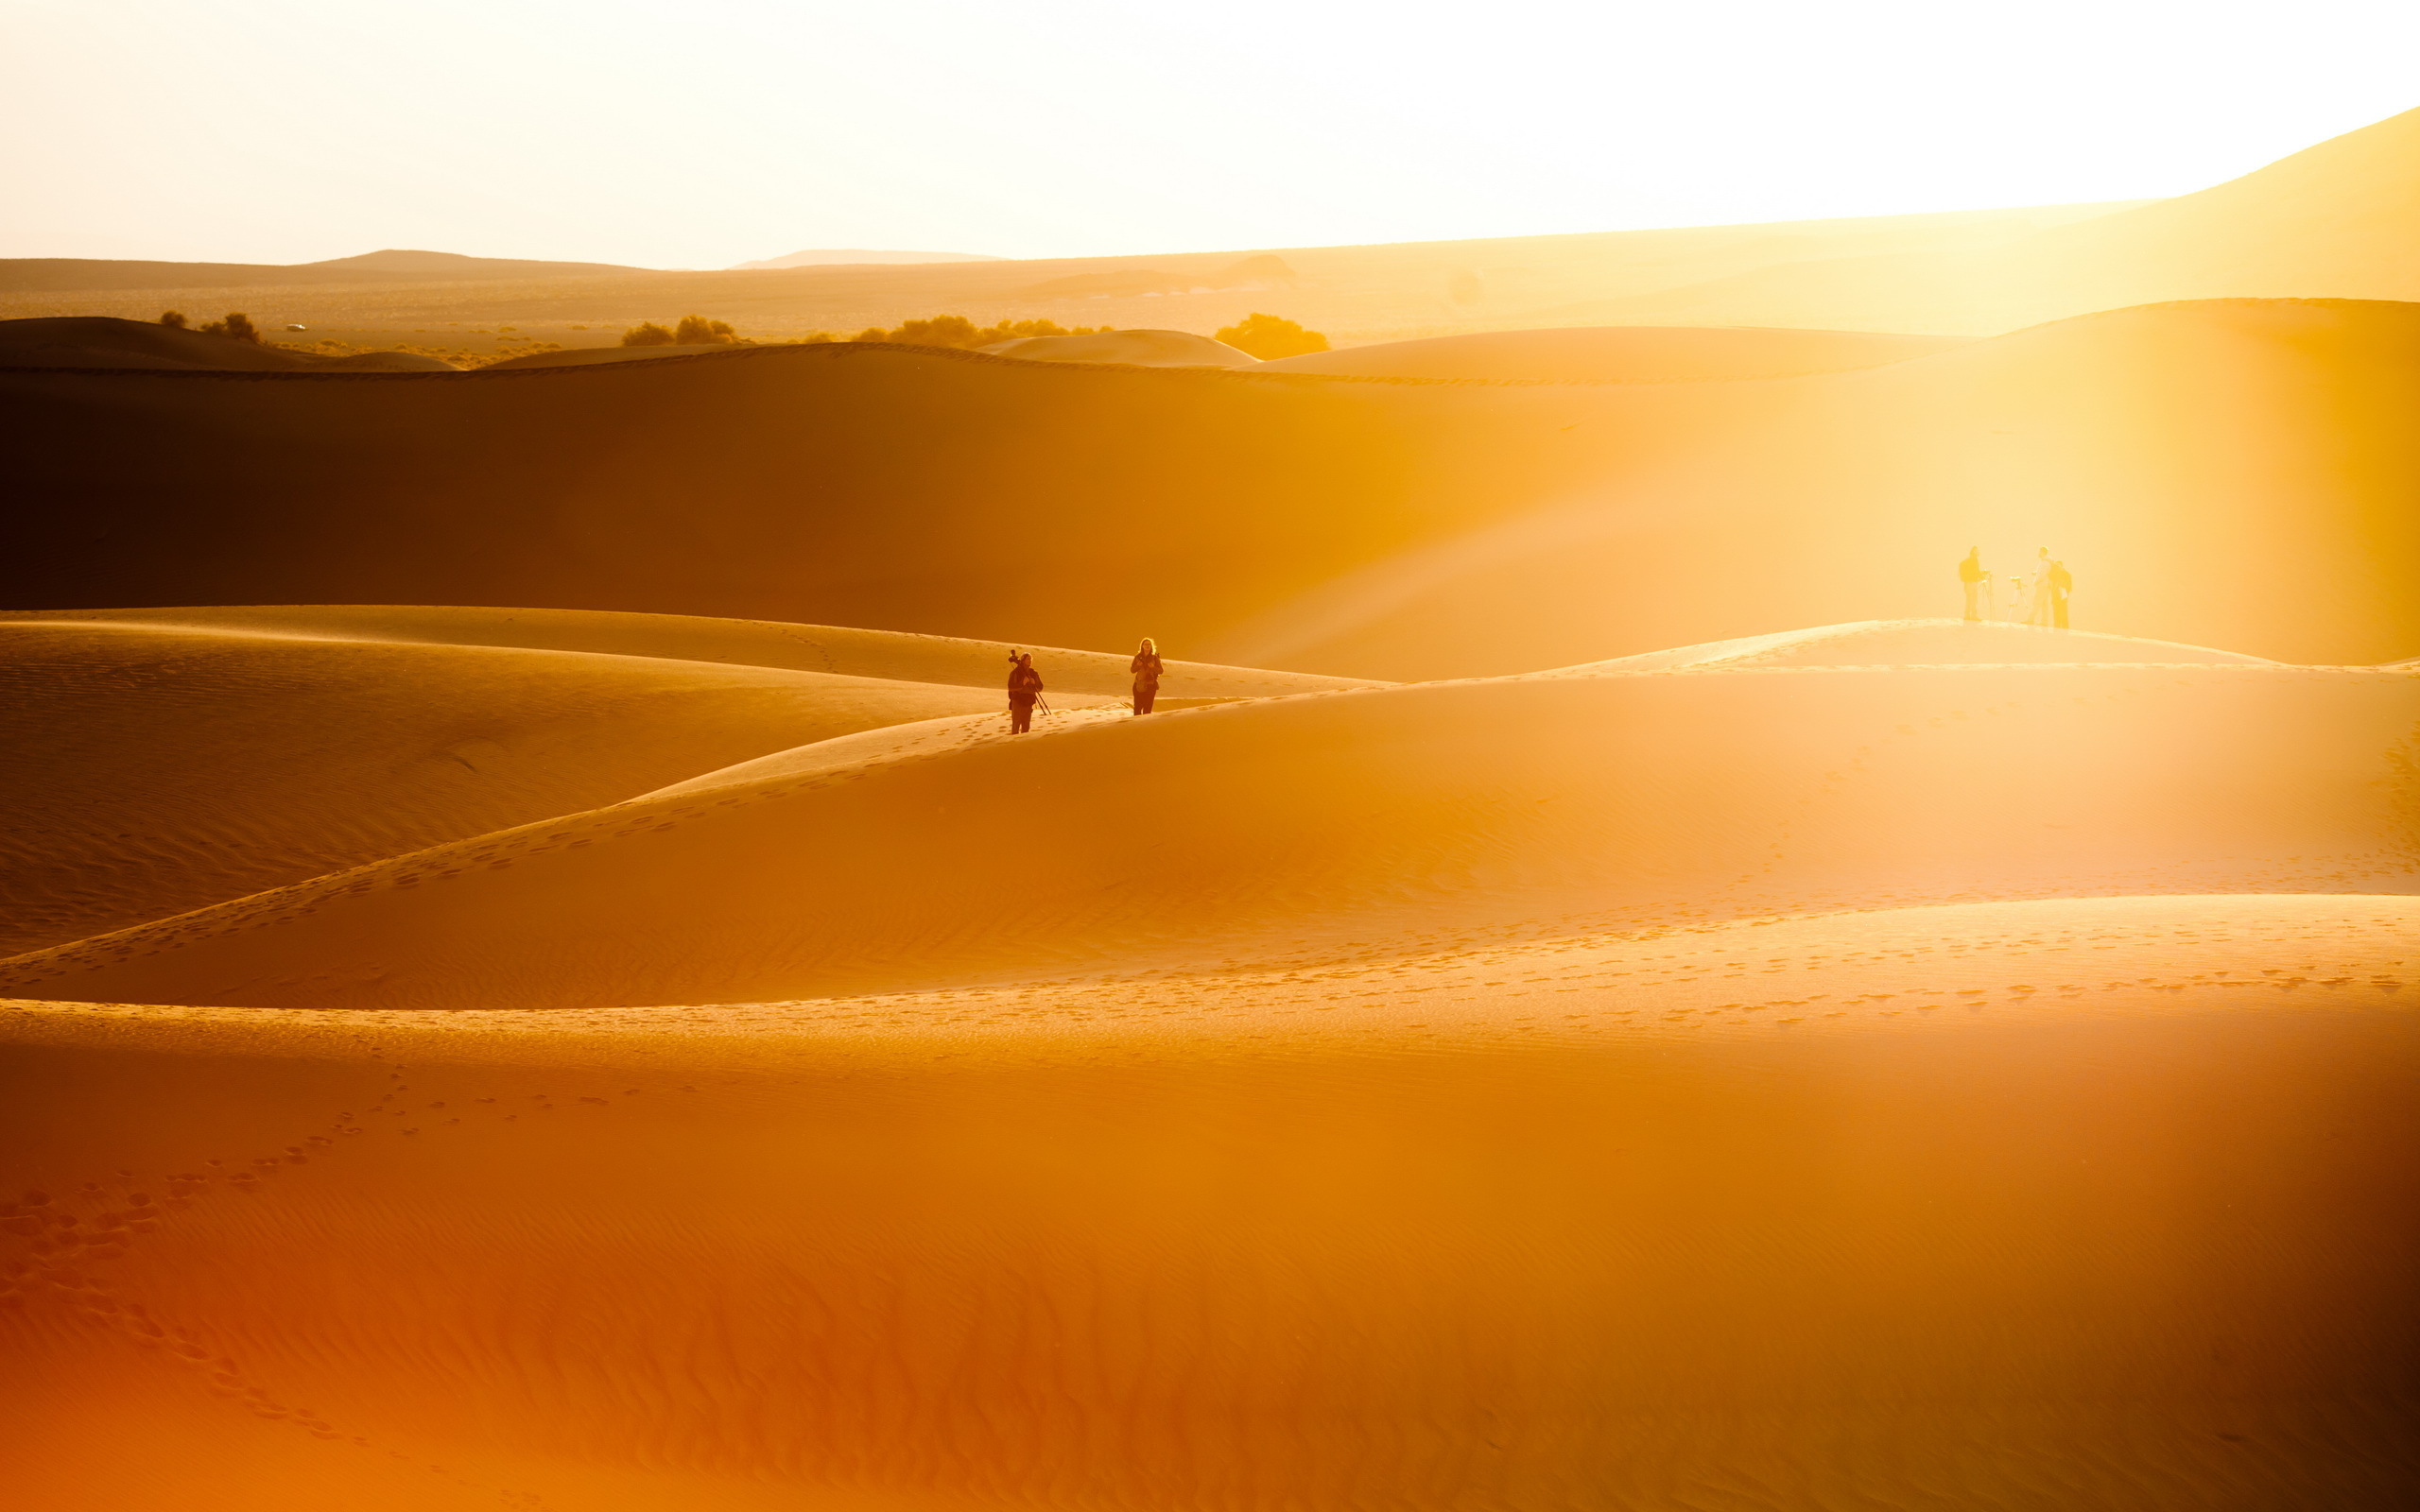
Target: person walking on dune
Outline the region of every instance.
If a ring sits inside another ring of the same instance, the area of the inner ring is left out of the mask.
[[[1029,732],[1034,709],[1044,688],[1043,679],[1032,664],[1030,654],[1011,653],[1011,665],[1007,683],[1012,733]]]
[[[1154,641],[1148,636],[1141,641],[1139,650],[1132,660],[1133,713],[1138,716],[1151,713],[1163,670],[1163,662],[1156,651]]]
[[[2034,578],[2034,591],[2026,622],[2029,626],[2048,627],[2052,625],[2053,604],[2053,564],[2046,545],[2039,549]]]
[[[1964,594],[1964,619],[1969,622],[1979,622],[1982,617],[1979,610],[1979,597],[1990,576],[1979,562],[1979,546],[1970,548],[1968,556],[1962,559],[1958,569]]]
[[[2073,584],[2073,577],[2061,559],[2053,559],[2048,563],[2046,577],[2050,589],[2051,627],[2065,629],[2069,627],[2069,612],[2068,602]]]

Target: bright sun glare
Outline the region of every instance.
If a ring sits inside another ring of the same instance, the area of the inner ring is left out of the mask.
[[[0,255],[302,262],[399,245],[501,256],[715,268],[803,247],[906,248],[1026,257],[1390,242],[2141,198],[2188,192],[2413,105],[2420,9],[2392,0],[2312,0],[2297,5],[2121,0],[1945,6],[1931,0],[1462,5],[1277,0],[1151,8],[1104,0],[909,0],[878,6],[739,0],[422,0],[407,7],[310,0],[7,0],[0,11],[9,54],[76,65],[17,68],[0,111],[12,149],[0,163],[0,193],[11,209]]]

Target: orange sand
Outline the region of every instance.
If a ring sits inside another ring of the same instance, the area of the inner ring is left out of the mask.
[[[1497,383],[1047,362],[846,343],[518,371],[415,375],[5,372],[0,396],[28,434],[17,486],[35,500],[0,567],[0,601],[48,609],[320,602],[517,605],[810,622],[1125,650],[1148,634],[1203,661],[1393,680],[1516,673],[1840,622],[1957,612],[1954,564],[1972,544],[2005,576],[2049,546],[2075,573],[2077,626],[2305,663],[2375,663],[2420,655],[2419,516],[2420,305],[2278,299],[2117,310],[1855,370],[1688,382]],[[1555,358],[1552,332],[1488,339],[1505,361]],[[1737,333],[1696,332],[1682,346],[1718,367]]]
[[[1260,1507],[2399,1508],[2420,1488],[2420,673],[2292,665],[2188,645],[1949,622],[1870,622],[1504,678],[1390,688],[1172,663],[1200,705],[1136,722],[1115,713],[1123,653],[1043,653],[1068,711],[1011,740],[989,685],[998,646],[800,626],[519,610],[244,609],[0,620],[21,824],[0,898],[41,927],[0,970],[4,1148],[0,1311],[11,1362],[0,1451],[26,1504],[119,1509]]]

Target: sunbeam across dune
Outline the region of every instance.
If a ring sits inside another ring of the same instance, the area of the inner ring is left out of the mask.
[[[2407,1512],[2420,1505],[2420,204],[2419,9],[2349,0],[2181,24],[2162,7],[1676,6],[802,6],[218,7],[205,26],[104,6],[13,7],[11,206],[0,326],[0,1512]]]

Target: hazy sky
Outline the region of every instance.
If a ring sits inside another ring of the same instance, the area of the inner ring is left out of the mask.
[[[706,268],[812,247],[898,248],[1048,256],[1436,239],[2140,198],[2189,191],[2420,103],[2420,0],[1720,0],[1662,4],[1035,0],[0,0],[0,44],[15,61],[0,103],[0,255],[298,262],[392,247]]]

